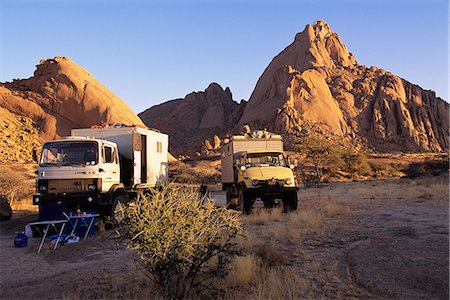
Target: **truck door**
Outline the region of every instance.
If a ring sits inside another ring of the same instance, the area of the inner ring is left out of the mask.
[[[147,183],[147,136],[145,135],[141,135],[141,162],[140,160],[141,166],[141,183]]]
[[[133,132],[133,176],[132,185],[140,184],[141,182],[141,139],[140,134],[135,132],[134,134]]]
[[[112,185],[120,183],[120,171],[118,155],[117,149],[115,146],[104,143],[102,147],[102,167],[101,165],[102,172],[100,172],[100,176],[102,180],[102,192],[108,192]]]

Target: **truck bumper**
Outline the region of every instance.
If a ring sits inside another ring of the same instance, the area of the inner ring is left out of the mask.
[[[41,194],[33,195],[33,205],[52,204],[61,204],[63,203],[69,207],[74,206],[87,206],[92,207],[98,204],[102,203],[100,195],[97,193],[81,193],[79,194]]]
[[[285,194],[291,192],[296,192],[300,189],[297,187],[280,187],[276,186],[272,187],[270,185],[266,187],[247,188],[246,191],[250,197],[254,198],[258,198],[263,196],[276,197],[281,197]]]
[[[100,205],[100,194],[96,193],[81,193],[77,194],[41,194],[33,195],[33,205],[39,205],[39,220],[46,220],[65,219],[64,213],[68,214],[68,213],[79,209],[83,211],[95,211],[100,213],[103,211]]]

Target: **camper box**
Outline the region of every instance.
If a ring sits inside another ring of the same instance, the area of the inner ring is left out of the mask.
[[[268,151],[283,152],[283,143],[282,136],[277,134],[273,134],[268,137],[250,137],[242,135],[236,135],[232,137],[228,143],[224,145],[221,150],[222,184],[234,183],[235,181],[233,167],[236,159],[238,159],[241,154],[245,152],[258,151]]]
[[[154,187],[158,185],[166,184],[168,179],[168,135],[152,130],[134,126],[128,127],[107,127],[80,129],[72,129],[71,136],[88,137],[102,139],[113,142],[117,144],[120,158],[121,172],[121,181],[126,188],[139,188]]]

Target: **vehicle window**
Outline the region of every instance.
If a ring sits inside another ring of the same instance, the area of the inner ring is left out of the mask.
[[[106,146],[104,146],[104,153],[103,162],[106,163],[113,163],[114,161],[113,151],[112,147]]]
[[[44,145],[41,157],[40,164],[41,166],[50,165],[93,165],[97,164],[98,160],[98,153],[97,142],[92,141],[86,142],[79,142],[65,141],[63,142],[51,142]]]
[[[162,153],[162,142],[157,142],[156,147],[157,145],[157,153]]]
[[[246,158],[245,165],[247,168],[252,167],[256,167],[256,166],[260,167],[269,166],[286,166],[287,164],[283,155],[284,154],[278,153],[249,153]]]

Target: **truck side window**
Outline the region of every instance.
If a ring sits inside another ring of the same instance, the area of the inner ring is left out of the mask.
[[[108,146],[104,146],[104,153],[103,162],[106,163],[113,163],[114,161],[113,150],[112,148]]]
[[[156,147],[157,145],[157,153],[162,153],[162,142],[157,142]]]

